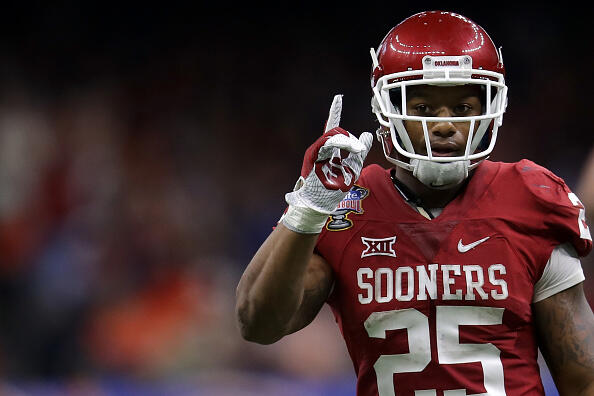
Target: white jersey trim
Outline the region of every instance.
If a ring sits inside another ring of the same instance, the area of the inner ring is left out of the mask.
[[[552,252],[541,277],[534,287],[533,303],[541,301],[553,295],[571,287],[585,280],[585,278],[579,258],[573,246],[569,243],[558,245]]]

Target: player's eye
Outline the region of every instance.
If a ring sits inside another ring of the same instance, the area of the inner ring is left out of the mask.
[[[454,113],[458,115],[464,115],[470,113],[472,110],[473,109],[471,105],[464,103],[457,105],[454,109]]]
[[[421,103],[416,105],[413,108],[415,115],[427,115],[430,111],[430,109],[428,105]]]

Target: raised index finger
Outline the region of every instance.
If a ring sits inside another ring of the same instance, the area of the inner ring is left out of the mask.
[[[330,109],[329,114],[324,133],[334,128],[339,126],[342,108],[342,95],[335,95],[332,103]]]

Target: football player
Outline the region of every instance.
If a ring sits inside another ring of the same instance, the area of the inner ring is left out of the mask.
[[[357,374],[357,396],[544,395],[537,359],[540,347],[561,395],[594,395],[594,317],[581,289],[584,277],[579,258],[592,250],[592,240],[582,203],[558,176],[529,160],[509,164],[489,161],[508,100],[502,54],[482,28],[464,16],[449,12],[434,11],[415,14],[394,27],[385,37],[377,50],[372,49],[372,108],[380,124],[376,134],[387,160],[396,165],[390,169],[363,163],[372,143],[372,135],[364,132],[357,138],[338,126],[342,107],[341,95],[334,97],[324,134],[306,151],[301,174],[293,192],[286,194],[287,210],[247,267],[237,288],[237,317],[244,339],[269,344],[310,324],[325,302],[331,306]]]

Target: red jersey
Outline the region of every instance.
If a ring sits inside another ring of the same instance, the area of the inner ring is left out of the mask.
[[[537,345],[531,307],[534,289],[554,248],[569,241],[581,257],[589,253],[592,244],[582,205],[561,179],[542,167],[525,160],[514,164],[483,161],[461,193],[434,220],[428,220],[406,203],[393,184],[389,171],[376,165],[366,167],[356,185],[339,206],[338,214],[331,216],[319,239],[316,250],[332,265],[335,277],[334,288],[328,300],[344,338],[356,372],[358,396],[544,395],[537,362]]]

